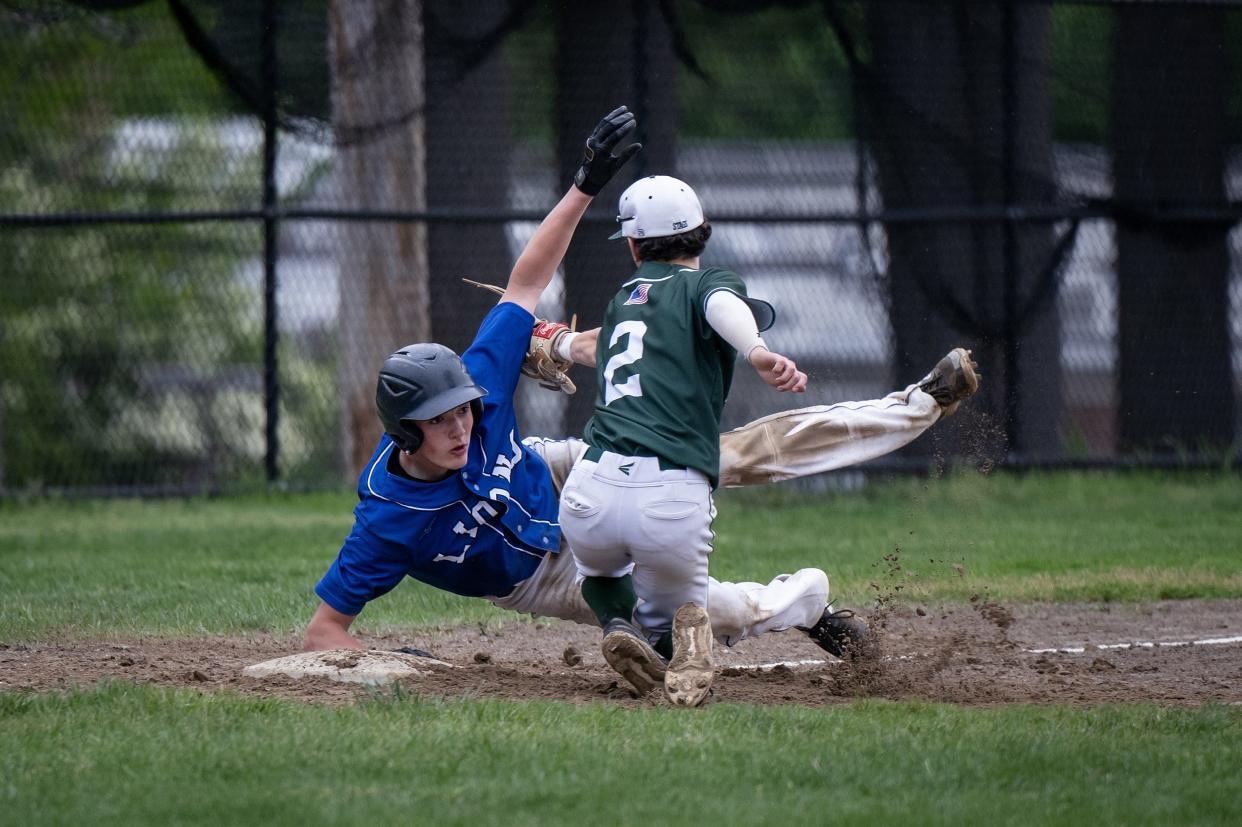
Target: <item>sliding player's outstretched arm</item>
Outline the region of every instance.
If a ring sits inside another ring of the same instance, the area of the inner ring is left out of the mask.
[[[537,229],[513,268],[502,300],[516,303],[533,313],[540,296],[551,280],[567,249],[576,228],[592,199],[624,164],[641,149],[641,144],[627,142],[636,128],[635,117],[624,105],[604,116],[586,142],[583,163],[574,179],[574,183]]]
[[[917,383],[878,399],[814,406],[780,412],[753,421],[720,436],[720,486],[731,487],[776,482],[854,466],[890,453],[913,441],[941,419],[952,414],[960,404],[978,390],[981,379],[969,350],[957,347],[940,360],[930,373]]]

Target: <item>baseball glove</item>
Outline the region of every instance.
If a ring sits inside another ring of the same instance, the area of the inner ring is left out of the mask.
[[[521,369],[522,374],[537,380],[542,388],[572,394],[576,392],[576,386],[566,373],[573,363],[556,355],[559,342],[567,333],[576,332],[576,314],[569,325],[536,318]],[[504,288],[463,278],[465,282],[503,296]]]

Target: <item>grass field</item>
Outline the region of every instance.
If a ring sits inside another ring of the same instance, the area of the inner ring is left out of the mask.
[[[1082,710],[1018,707],[983,710],[866,701],[828,711],[719,704],[690,714],[666,707],[637,713],[603,705],[434,701],[391,697],[342,709],[114,685],[67,697],[0,697],[0,718],[8,747],[0,757],[4,811],[17,824],[151,823],[374,824],[766,824],[805,823],[934,824],[1235,824],[1242,791],[1242,717],[1235,709],[1167,710],[1139,707]]]
[[[428,699],[390,692],[342,708],[115,682],[49,696],[0,691],[0,822],[19,824],[312,823],[557,824],[713,823],[1012,824],[1234,824],[1242,822],[1242,707],[1217,705],[1180,710],[1144,704],[1082,708],[1012,705],[986,709],[865,699],[822,709],[718,703],[694,712],[613,705]],[[782,489],[721,495],[714,573],[722,578],[761,577],[809,564],[824,567],[848,602],[865,604],[882,589],[916,600],[961,601],[982,590],[1005,601],[1137,600],[1242,596],[1242,481],[1232,474],[976,475],[897,481],[856,492],[812,496]],[[315,605],[311,589],[349,528],[352,497],[341,495],[270,496],[165,502],[10,502],[0,505],[0,646],[150,634],[169,636],[299,629]],[[481,601],[462,600],[407,582],[362,615],[367,629],[416,628],[506,617]]]
[[[980,476],[971,474],[936,480],[901,480],[855,493],[811,495],[782,490],[724,492],[719,498],[712,572],[721,579],[761,579],[812,564],[828,571],[836,595],[849,605],[875,599],[872,583],[886,589],[899,584],[906,598],[963,600],[983,590],[1004,600],[1126,600],[1242,596],[1242,481],[1235,475],[1175,474]],[[38,502],[0,505],[0,592],[5,595],[0,641],[19,641],[139,633],[170,634],[221,633],[255,629],[290,631],[303,625],[317,602],[311,589],[332,560],[351,524],[352,495],[272,495],[256,497],[166,501]],[[408,581],[366,610],[359,621],[371,629],[453,624],[506,616],[483,601],[462,599]],[[902,563],[897,582],[885,556],[897,553]]]

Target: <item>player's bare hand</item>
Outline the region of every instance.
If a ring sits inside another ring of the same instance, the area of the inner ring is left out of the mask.
[[[805,391],[808,381],[808,377],[806,373],[798,370],[791,360],[788,366],[788,371],[781,375],[789,377],[768,382],[779,391],[788,392],[801,393]]]
[[[765,383],[779,391],[800,393],[805,391],[808,380],[807,374],[797,369],[795,361],[780,354],[772,352],[760,346],[751,352],[749,360]]]

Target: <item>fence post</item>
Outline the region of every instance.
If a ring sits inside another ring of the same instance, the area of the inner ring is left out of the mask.
[[[1004,47],[1002,116],[1003,120],[1003,197],[1006,214],[1003,221],[1003,257],[1004,279],[1002,340],[1004,364],[1004,421],[1009,457],[1020,453],[1020,373],[1018,353],[1019,321],[1018,317],[1020,273],[1015,221],[1011,211],[1014,205],[1016,186],[1015,176],[1017,100],[1017,48],[1013,0],[1005,0],[1003,7],[1003,27]]]
[[[262,208],[264,228],[264,357],[265,443],[265,469],[268,482],[276,482],[279,476],[278,457],[279,388],[277,353],[278,328],[277,319],[278,196],[276,186],[276,167],[278,143],[277,120],[277,0],[263,0],[261,32],[264,143],[263,148],[263,179]]]

